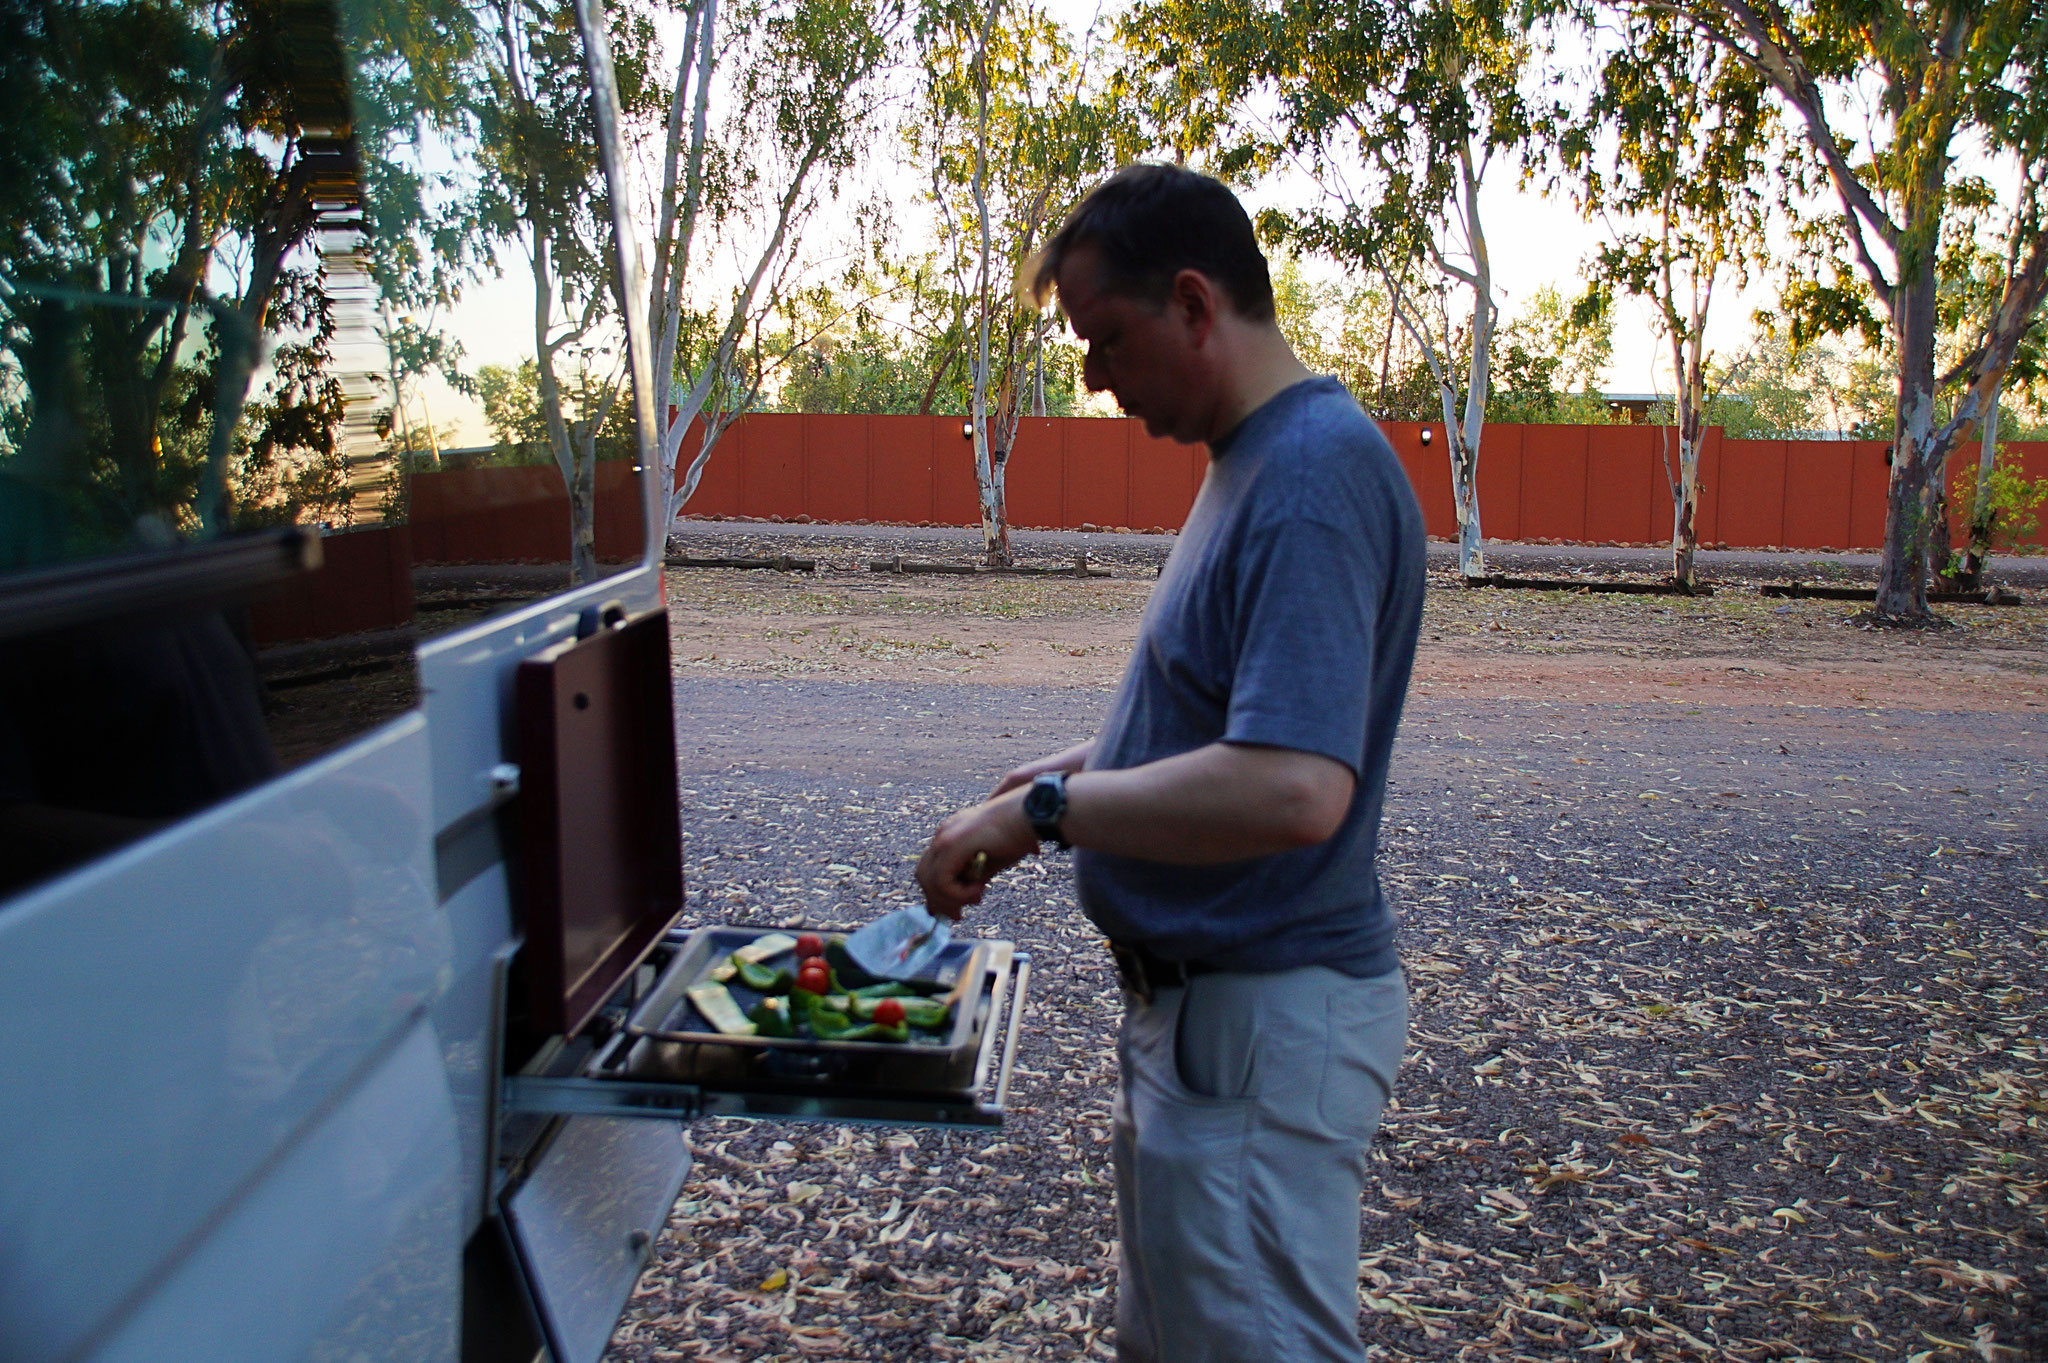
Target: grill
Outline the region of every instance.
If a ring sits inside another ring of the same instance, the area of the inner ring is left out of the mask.
[[[960,939],[949,943],[932,972],[932,981],[950,990],[955,1001],[948,1029],[936,1038],[897,1042],[724,1035],[701,1016],[686,994],[735,952],[767,933],[755,927],[711,926],[669,941],[653,956],[657,977],[583,1074],[593,1099],[609,1087],[625,1103],[636,1093],[685,1090],[701,1095],[698,1112],[997,1125],[1003,1117],[1028,983],[1029,957],[1004,941]],[[762,997],[734,979],[726,985],[744,1011]]]

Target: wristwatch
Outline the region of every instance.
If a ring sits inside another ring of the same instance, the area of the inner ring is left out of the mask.
[[[1061,832],[1060,824],[1067,810],[1066,772],[1049,772],[1036,776],[1025,796],[1022,810],[1040,841],[1053,841],[1061,850],[1071,846]]]

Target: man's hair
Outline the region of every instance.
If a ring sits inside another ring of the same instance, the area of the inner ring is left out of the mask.
[[[1228,187],[1213,178],[1174,165],[1136,162],[1118,171],[1083,198],[1051,241],[1026,267],[1030,296],[1043,304],[1065,259],[1078,247],[1091,244],[1099,254],[1099,285],[1105,292],[1163,305],[1180,270],[1195,269],[1220,285],[1238,313],[1249,321],[1267,321],[1276,315],[1269,271],[1248,214]]]

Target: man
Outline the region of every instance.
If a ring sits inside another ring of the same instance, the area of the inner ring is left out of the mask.
[[[1177,167],[1141,164],[1117,173],[1079,206],[1036,264],[1035,293],[1052,286],[1087,353],[1082,376],[1158,435],[1211,447],[1205,483],[1148,606],[1134,657],[1097,738],[1008,773],[989,800],[944,820],[917,871],[933,911],[955,916],[983,893],[971,866],[981,851],[998,872],[1052,841],[1073,845],[1081,905],[1109,937],[1126,993],[1113,1147],[1122,1266],[1117,1312],[1119,1358],[1134,1363],[1359,1361],[1356,1284],[1365,1157],[1406,1041],[1406,992],[1374,866],[1388,760],[1413,660],[1424,582],[1424,532],[1413,494],[1389,445],[1336,380],[1310,375],[1277,329],[1268,270],[1244,210],[1222,184]]]

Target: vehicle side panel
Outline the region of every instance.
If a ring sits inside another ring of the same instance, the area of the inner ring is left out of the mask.
[[[288,1359],[344,1363],[452,1363],[459,1350],[460,1248],[457,1190],[462,1174],[448,1103],[433,1098],[440,1085],[440,1047],[431,1024],[419,1023],[348,1100],[309,1133],[94,1357],[94,1363],[161,1363],[170,1358],[204,1359],[209,1363],[267,1363]]]
[[[450,937],[434,891],[426,721],[415,713],[340,751],[0,907],[0,1136],[0,1358],[18,1361],[75,1357],[122,1326],[295,1158],[297,1148],[373,1083],[394,1082],[386,1068],[409,1045],[448,976]],[[336,1237],[389,1238],[380,1224],[349,1225],[344,1205],[260,1247],[266,1256],[297,1261],[325,1255]],[[448,1113],[447,1081],[439,1068],[408,1070],[422,1114]]]

